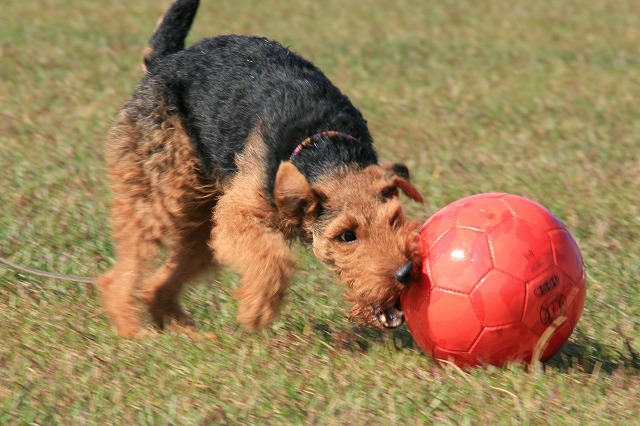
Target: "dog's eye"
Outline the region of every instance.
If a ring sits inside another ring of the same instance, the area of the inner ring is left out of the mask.
[[[356,241],[357,238],[355,233],[352,231],[346,231],[339,235],[340,242],[341,241],[346,243],[350,243]]]
[[[398,188],[395,186],[388,186],[381,191],[381,197],[385,200],[387,200],[398,196]]]

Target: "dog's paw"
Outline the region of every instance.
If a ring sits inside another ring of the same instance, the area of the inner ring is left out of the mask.
[[[241,303],[237,318],[238,322],[240,323],[249,330],[254,331],[262,329],[267,327],[271,324],[278,314],[278,308],[269,303]]]

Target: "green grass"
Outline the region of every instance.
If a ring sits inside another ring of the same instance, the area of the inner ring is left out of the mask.
[[[203,1],[190,41],[217,33],[260,34],[279,40],[313,60],[360,107],[368,118],[382,158],[407,162],[427,202],[409,209],[411,216],[424,220],[445,204],[474,192],[505,191],[533,198],[548,207],[568,224],[583,251],[589,274],[587,299],[583,316],[568,344],[548,364],[528,371],[519,367],[479,369],[466,373],[449,366],[438,366],[413,345],[406,329],[389,336],[356,327],[345,320],[341,290],[326,270],[301,249],[300,269],[282,315],[268,331],[247,334],[235,322],[236,305],[231,296],[237,277],[231,272],[201,280],[183,295],[201,331],[211,333],[196,341],[174,332],[138,341],[117,338],[101,312],[95,289],[87,285],[42,279],[0,268],[0,424],[478,424],[637,424],[640,407],[640,133],[640,17],[635,0],[497,1],[386,2],[339,0],[281,3],[240,1],[230,2]],[[43,0],[4,2],[0,20],[0,253],[14,261],[38,268],[76,275],[98,275],[114,261],[107,217],[109,198],[105,177],[103,147],[108,124],[139,80],[141,52],[166,2]]]

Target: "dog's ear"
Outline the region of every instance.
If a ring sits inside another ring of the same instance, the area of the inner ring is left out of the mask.
[[[290,226],[300,227],[305,219],[316,215],[319,207],[322,196],[318,191],[311,186],[303,175],[294,165],[289,162],[282,162],[279,167],[276,176],[274,188],[274,198],[276,206],[285,225]]]
[[[394,185],[398,188],[406,195],[410,198],[423,204],[423,198],[419,192],[415,187],[410,184],[410,176],[408,168],[404,164],[396,163],[386,167],[391,176],[392,181]]]

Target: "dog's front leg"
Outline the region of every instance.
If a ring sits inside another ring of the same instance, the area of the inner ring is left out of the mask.
[[[217,261],[240,271],[240,288],[236,293],[239,303],[238,321],[250,329],[254,330],[268,326],[277,315],[292,273],[294,269],[295,257],[283,234],[270,226],[271,216],[275,213],[270,205],[239,176],[225,192],[216,205],[214,212],[214,227],[212,231],[210,246]]]
[[[258,329],[268,326],[277,315],[289,281],[293,271],[294,257],[282,234],[263,225],[259,218],[237,205],[233,206],[232,211],[226,212],[225,200],[221,199],[214,215],[216,224],[212,231],[211,247],[217,260],[221,263],[236,269],[240,272],[240,288],[236,293],[239,303],[238,321],[250,329]]]

